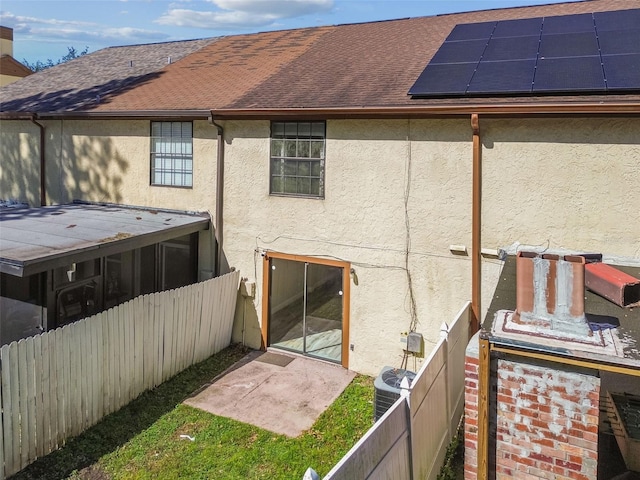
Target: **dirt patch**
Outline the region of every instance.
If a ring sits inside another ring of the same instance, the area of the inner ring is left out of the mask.
[[[99,466],[92,465],[79,471],[76,476],[72,476],[71,478],[82,480],[111,480],[111,477],[103,470]]]

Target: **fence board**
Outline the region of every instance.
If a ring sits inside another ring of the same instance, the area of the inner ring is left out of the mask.
[[[4,480],[5,477],[4,472],[4,455],[5,457],[4,445],[5,439],[4,441],[5,430],[3,422],[2,414],[0,413],[0,480]],[[0,348],[0,412],[3,412],[3,394],[7,394],[4,391],[4,376],[2,376],[2,366],[3,350],[4,349]]]
[[[356,444],[334,468],[325,476],[323,480],[338,480],[390,478],[399,479],[408,478],[409,452],[407,439],[408,435],[408,428],[407,401],[403,398],[399,398],[394,404],[383,416]]]
[[[49,379],[47,374],[45,378],[43,367],[42,348],[43,340],[41,335],[33,337],[34,351],[34,376],[35,398],[35,434],[36,440],[34,445],[36,458],[44,455],[45,448],[44,445],[44,421],[43,388],[43,382]]]
[[[144,358],[143,369],[144,385],[145,389],[149,389],[153,388],[153,379],[154,351],[155,340],[154,333],[154,312],[153,295],[145,295],[143,298],[143,308],[148,312],[144,316],[143,325],[143,332]]]
[[[431,353],[416,376],[411,387],[408,403],[401,398],[384,415],[326,476],[324,480],[338,480],[356,478],[369,480],[390,478],[399,479],[435,479],[443,463],[447,447],[456,430],[462,413],[464,398],[464,358],[468,335],[471,305],[467,303],[457,315],[446,338],[441,339]],[[405,424],[401,419],[401,410],[405,416]]]
[[[90,363],[87,358],[89,354],[87,347],[86,327],[87,323],[86,319],[76,323],[76,337],[78,349],[79,375],[80,375],[79,390],[80,415],[78,415],[78,430],[82,431],[88,428],[88,396],[89,392],[88,381],[90,373]]]
[[[2,346],[0,353],[0,480],[15,473],[35,459],[63,446],[67,438],[77,435],[148,389],[153,388],[190,365],[229,345],[232,326],[240,272],[235,272],[226,276],[176,290],[140,297],[89,318],[40,335]]]
[[[144,310],[144,302],[143,297],[137,297],[134,301],[134,316],[136,324],[135,333],[135,389],[137,395],[145,390],[144,376],[143,374],[145,353],[144,344],[145,319]]]
[[[102,370],[101,366],[102,350],[101,336],[102,330],[102,316],[98,316],[93,322],[88,322],[91,326],[92,364],[93,371],[92,382],[92,403],[91,426],[95,425],[102,416],[103,395],[100,387],[102,383]]]
[[[28,422],[26,431],[27,439],[36,439],[36,410],[35,367],[35,356],[34,337],[26,338],[24,346],[27,362],[26,374],[27,376],[27,414]],[[27,441],[24,449],[27,453],[26,456],[25,465],[29,463],[29,458],[35,458],[36,454],[36,441]]]
[[[123,369],[125,373],[123,377],[125,394],[123,405],[127,404],[134,399],[134,378],[135,366],[134,355],[135,351],[134,346],[134,339],[135,317],[132,308],[132,301],[128,301],[123,305],[122,314],[122,320],[124,332],[124,341],[125,355],[123,355],[125,364]]]
[[[27,360],[26,340],[22,339],[18,343],[17,353],[18,365],[19,410],[18,427],[19,436],[16,440],[20,446],[20,469],[28,464],[28,458],[29,452],[28,445],[23,440],[29,437],[29,413],[28,409],[29,387],[29,381],[27,371],[29,367]]]
[[[11,366],[9,350],[11,345],[5,345],[0,348],[0,366],[2,366],[2,374],[0,390],[0,401],[1,411],[8,413],[12,411],[11,378],[16,372]],[[6,414],[2,416],[2,432],[1,432],[3,447],[3,453],[0,453],[4,464],[6,463],[9,471],[12,465],[13,455],[13,420],[11,414]],[[4,475],[4,471],[0,467],[0,475]]]
[[[463,414],[464,408],[465,358],[465,352],[469,337],[471,305],[469,301],[460,311],[451,327],[448,340],[449,344],[448,350],[447,369],[450,404],[450,428],[451,436],[450,441],[455,433]]]

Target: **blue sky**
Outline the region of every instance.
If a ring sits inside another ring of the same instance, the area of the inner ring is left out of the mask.
[[[20,61],[25,59],[32,63],[49,59],[56,60],[67,54],[69,46],[81,50],[88,46],[90,52],[109,46],[159,42],[314,26],[361,22],[528,5],[561,3],[557,0],[391,0],[187,0],[175,1],[151,0],[1,0],[0,5],[0,24],[14,29],[14,58]]]

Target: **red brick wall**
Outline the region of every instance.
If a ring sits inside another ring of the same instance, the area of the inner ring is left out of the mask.
[[[478,359],[477,350],[470,352],[468,347],[465,363],[465,404],[464,433],[465,455],[464,470],[465,480],[475,480],[477,476],[477,448],[478,426],[477,418],[478,416],[478,397],[477,393],[478,385]],[[477,337],[474,337],[471,342],[477,343]]]
[[[588,373],[562,370],[560,366],[517,363],[511,361],[497,360],[497,370],[492,379],[491,409],[496,413],[489,432],[494,432],[490,449],[495,457],[495,479],[563,479],[584,480],[597,478],[598,422],[600,379]],[[475,479],[477,470],[477,395],[478,361],[476,348],[467,350],[465,400],[465,480]]]

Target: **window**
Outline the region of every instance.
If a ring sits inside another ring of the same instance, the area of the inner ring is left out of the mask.
[[[192,122],[151,122],[151,184],[182,187],[192,187],[193,177],[193,167]]]
[[[324,197],[324,168],[325,146],[325,122],[272,122],[271,129],[270,191],[271,194],[301,196]]]

